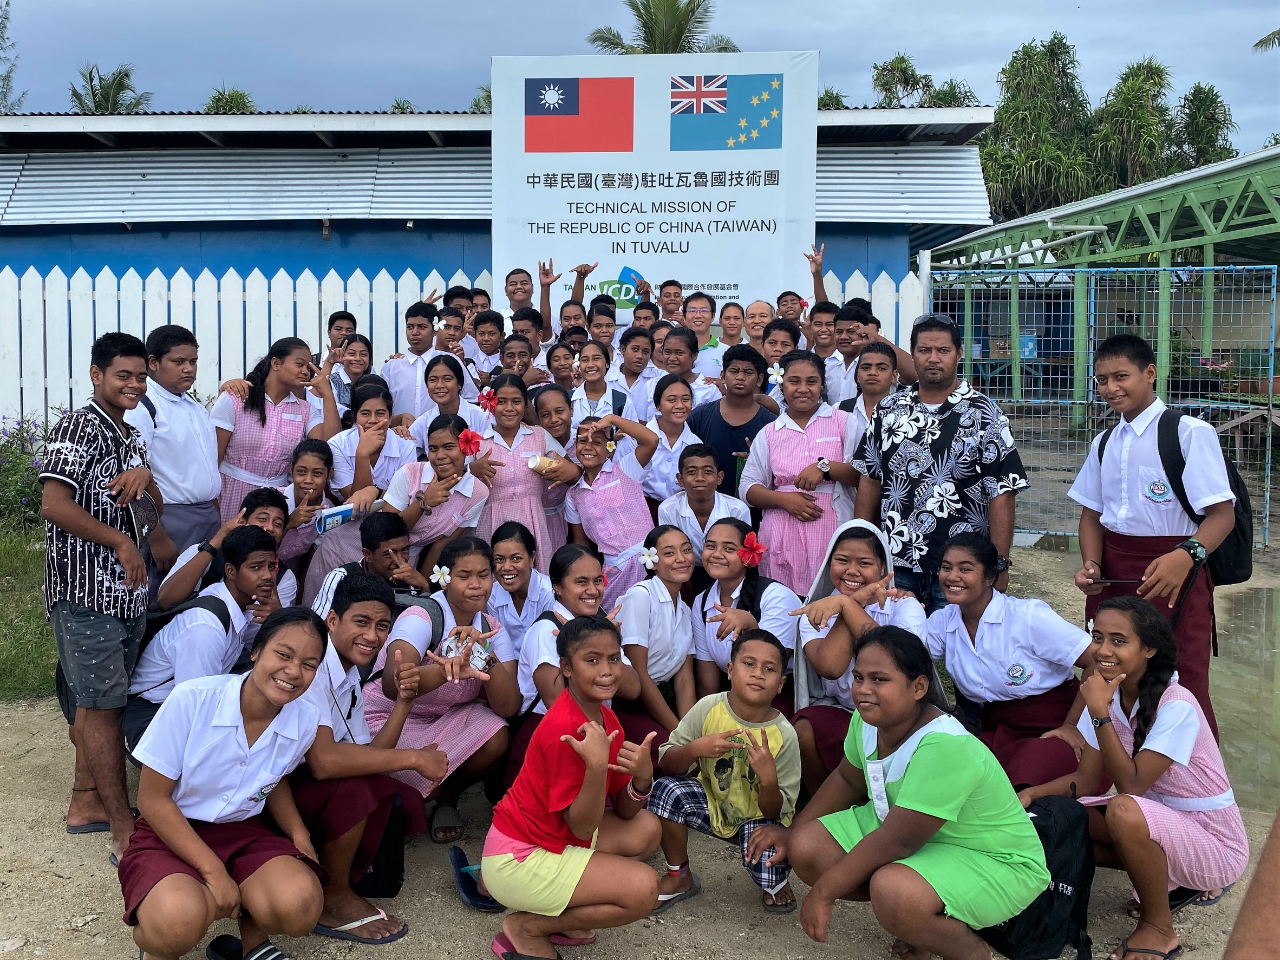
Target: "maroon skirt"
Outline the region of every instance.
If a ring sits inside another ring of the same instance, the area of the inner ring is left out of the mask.
[[[1174,624],[1179,683],[1195,695],[1217,740],[1218,729],[1209,694],[1209,674],[1210,658],[1216,643],[1216,629],[1213,606],[1213,586],[1206,566],[1190,574],[1190,586],[1184,585],[1176,606],[1171,610],[1166,597],[1154,602],[1155,608]],[[1101,570],[1107,578],[1140,580],[1153,560],[1177,548],[1186,539],[1182,537],[1135,537],[1105,531]],[[1106,587],[1098,594],[1086,598],[1085,619],[1092,619],[1102,601],[1115,596],[1136,595],[1136,584],[1118,584]]]
[[[350,883],[357,883],[368,871],[380,844],[392,809],[393,798],[398,794],[401,798],[407,834],[422,833],[428,828],[421,795],[409,784],[386,775],[376,774],[318,781],[304,765],[290,774],[289,781],[297,808],[317,848],[344,835],[363,821],[366,825],[350,870]]]
[[[512,739],[508,760],[507,770],[504,782],[504,791],[510,789],[523,765],[532,736],[546,714],[532,713],[512,723],[514,727],[518,721],[519,727]]]
[[[323,886],[328,884],[329,876],[322,866],[301,853],[291,841],[274,830],[259,816],[245,821],[221,823],[187,820],[194,831],[225,866],[228,874],[237,885],[242,884],[267,862],[278,857],[293,857],[301,860],[313,870]],[[170,849],[143,818],[139,818],[128,848],[119,861],[118,871],[125,907],[123,919],[128,926],[136,925],[136,909],[160,881],[171,875],[182,874],[204,883],[202,875]]]
[[[1078,768],[1078,762],[1074,750],[1066,741],[1057,738],[1041,739],[1042,734],[1062,726],[1074,702],[1080,684],[1073,677],[1058,687],[1029,697],[981,704],[979,711],[981,726],[979,738],[992,752],[1016,788],[1039,785],[1070,774]]]
[[[852,716],[850,711],[840,706],[828,705],[813,705],[795,712],[791,720],[793,725],[802,720],[807,722],[812,729],[816,747],[826,773],[830,774],[845,756],[844,746]]]

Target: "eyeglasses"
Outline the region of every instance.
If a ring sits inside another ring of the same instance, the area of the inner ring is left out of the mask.
[[[687,308],[684,312],[686,316],[709,316],[713,314],[713,310],[706,308]]]

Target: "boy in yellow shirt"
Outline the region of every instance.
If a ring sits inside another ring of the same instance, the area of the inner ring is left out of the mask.
[[[752,832],[762,826],[791,823],[801,783],[799,746],[794,728],[772,704],[785,682],[789,650],[769,631],[757,629],[743,631],[733,645],[728,670],[730,690],[703,698],[694,705],[660,749],[661,778],[655,783],[647,808],[661,819],[666,872],[659,882],[658,913],[701,892],[701,879],[690,870],[687,846],[688,828],[740,844],[744,865],[763,891],[764,910],[773,913],[792,913],[797,903],[789,885],[789,865],[767,866],[768,854],[751,863],[746,853]]]

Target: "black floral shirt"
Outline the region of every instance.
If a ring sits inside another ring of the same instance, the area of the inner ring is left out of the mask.
[[[1006,417],[997,404],[960,378],[953,393],[932,412],[921,402],[917,386],[890,395],[879,403],[852,463],[857,470],[882,484],[881,524],[889,539],[895,566],[918,572],[937,573],[943,545],[950,536],[971,530],[989,534],[988,503],[997,496],[1030,487]]]
[[[118,505],[108,489],[120,472],[147,465],[145,445],[139,432],[127,423],[119,427],[96,402],[67,413],[50,431],[39,480],[61,482],[73,487],[75,503],[97,520],[124,533],[139,547],[144,533],[131,507]],[[78,537],[46,521],[46,570],[44,590],[47,614],[57,601],[67,601],[110,616],[129,619],[145,614],[148,589],[145,582],[138,588],[126,587],[124,569],[111,547]]]

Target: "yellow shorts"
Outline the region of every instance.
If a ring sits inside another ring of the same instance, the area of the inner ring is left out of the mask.
[[[522,862],[508,853],[482,857],[481,871],[486,887],[492,896],[509,909],[548,916],[559,916],[566,909],[595,849],[598,832],[589,848],[568,845],[561,854],[555,854],[543,849],[534,849]]]

